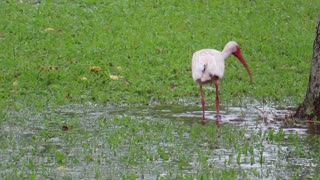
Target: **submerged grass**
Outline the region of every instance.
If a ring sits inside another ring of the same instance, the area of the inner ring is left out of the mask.
[[[147,104],[155,102],[168,103],[190,98],[198,100],[198,88],[191,78],[191,56],[194,51],[204,48],[213,48],[222,49],[227,41],[235,40],[241,44],[244,55],[252,71],[255,85],[250,87],[248,77],[241,65],[232,58],[226,61],[226,74],[221,83],[221,98],[224,103],[232,102],[243,105],[243,97],[250,97],[263,101],[288,101],[296,103],[302,100],[307,84],[314,33],[320,2],[315,0],[279,1],[198,1],[94,1],[90,0],[74,1],[10,0],[0,2],[0,93],[1,100],[0,127],[0,175],[6,179],[44,179],[48,178],[57,179],[100,179],[104,177],[130,179],[142,178],[149,179],[206,179],[213,177],[217,179],[284,178],[319,178],[318,136],[301,136],[293,134],[288,135],[280,131],[259,129],[253,133],[231,125],[224,125],[220,130],[210,124],[204,127],[196,123],[181,121],[173,121],[169,118],[119,115],[109,116],[104,108],[65,107],[61,110],[61,105],[82,104],[89,102],[123,104]],[[205,91],[207,96],[212,96],[212,90]]]
[[[319,177],[318,153],[319,145],[317,136],[302,136],[298,134],[287,134],[282,130],[264,130],[257,127],[254,133],[230,124],[224,124],[219,130],[211,121],[208,126],[203,126],[199,123],[187,120],[181,121],[173,121],[167,118],[146,116],[140,117],[121,115],[113,115],[112,110],[105,112],[102,106],[89,106],[60,107],[54,111],[36,115],[23,112],[24,117],[18,114],[12,115],[16,122],[7,122],[1,128],[1,161],[0,174],[8,179],[96,179],[193,179],[266,179],[315,178]],[[71,127],[68,129],[61,128],[65,126]],[[32,124],[27,123],[32,119]]]

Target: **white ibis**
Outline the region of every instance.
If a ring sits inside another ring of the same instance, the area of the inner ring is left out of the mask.
[[[202,124],[204,125],[207,123],[205,119],[205,103],[202,85],[208,83],[214,83],[216,90],[216,113],[217,119],[216,123],[219,128],[220,124],[220,102],[218,89],[219,85],[219,80],[223,78],[225,66],[224,61],[232,54],[243,64],[247,71],[249,75],[251,85],[253,82],[251,72],[246,62],[241,53],[240,46],[234,41],[229,41],[225,46],[222,52],[214,49],[203,49],[198,51],[193,54],[192,61],[192,75],[193,79],[197,82],[199,86],[201,102],[202,106],[202,115],[203,113]]]

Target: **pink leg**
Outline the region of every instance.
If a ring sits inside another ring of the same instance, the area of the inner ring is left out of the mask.
[[[217,119],[216,123],[217,127],[220,127],[220,104],[219,93],[218,88],[219,84],[219,80],[217,79],[218,80],[214,80],[215,84],[216,92],[216,113]]]
[[[201,96],[200,99],[201,97],[202,111],[202,116],[203,114],[202,123],[201,121],[202,125],[205,125],[207,123],[205,119],[205,103],[203,91],[202,86],[203,85],[199,84],[200,96]]]

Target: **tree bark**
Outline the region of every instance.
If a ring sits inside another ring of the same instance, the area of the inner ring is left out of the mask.
[[[303,103],[298,107],[294,116],[294,117],[299,119],[312,118],[317,117],[315,118],[320,119],[320,21],[319,19],[316,31],[316,35],[313,46],[313,55],[311,64],[311,68],[309,78],[308,88]]]

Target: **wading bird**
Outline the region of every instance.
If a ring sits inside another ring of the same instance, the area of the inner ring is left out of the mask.
[[[214,83],[216,90],[216,113],[217,119],[216,123],[219,128],[220,124],[220,102],[218,89],[219,85],[219,80],[223,78],[225,66],[224,61],[232,54],[241,62],[246,69],[249,75],[251,85],[253,82],[251,72],[246,62],[241,53],[240,46],[234,41],[229,41],[225,46],[222,52],[214,49],[203,49],[198,51],[193,54],[192,61],[192,76],[194,80],[198,83],[200,92],[200,96],[202,107],[202,116],[203,114],[202,123],[204,125],[207,123],[205,117],[205,103],[202,85],[208,83]]]

